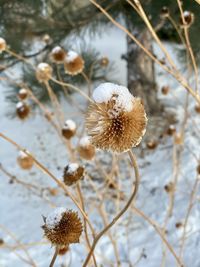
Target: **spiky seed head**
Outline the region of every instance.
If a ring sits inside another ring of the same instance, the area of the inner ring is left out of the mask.
[[[109,63],[109,59],[106,57],[102,57],[100,61],[100,65],[103,67],[107,67]]]
[[[4,51],[5,50],[7,45],[6,46],[6,41],[2,38],[0,36],[0,53]]]
[[[194,14],[192,12],[188,11],[184,11],[183,13],[184,21],[182,17],[180,17],[180,25],[182,28],[187,27],[187,28],[191,26],[193,24],[194,20]]]
[[[18,117],[22,120],[26,119],[30,113],[30,108],[25,102],[21,102],[21,101],[17,103],[16,106],[16,113]]]
[[[110,150],[119,153],[124,152],[136,146],[141,142],[142,138],[145,133],[146,129],[147,119],[143,104],[142,104],[140,99],[133,97],[130,93],[127,88],[114,84],[109,83],[105,83],[97,87],[93,93],[94,103],[91,103],[88,109],[86,116],[86,126],[88,134],[91,138],[91,142],[95,147],[106,150]]]
[[[76,163],[72,163],[70,164],[69,164],[65,167],[63,175],[63,179],[65,184],[69,186],[70,186],[74,184],[78,181],[83,178],[84,172],[84,167],[80,166],[78,166],[80,165]]]
[[[65,57],[64,61],[64,65],[65,73],[66,73],[73,76],[78,74],[82,72],[84,68],[84,61],[82,57],[75,52],[73,51],[68,51]]]
[[[43,62],[41,63],[39,63],[36,69],[36,76],[37,80],[41,83],[49,81],[51,79],[53,70],[52,71],[52,67],[48,64]]]
[[[64,125],[62,129],[62,135],[67,139],[69,139],[75,135],[76,131],[76,123],[72,120],[66,120]]]
[[[53,48],[50,54],[50,58],[54,63],[59,64],[63,63],[65,58],[66,54],[65,50],[61,47],[59,46],[57,46]]]
[[[160,18],[167,18],[168,17],[170,13],[169,12],[169,8],[165,6],[163,6],[161,10],[160,16],[162,17]]]
[[[92,160],[94,158],[95,154],[95,147],[91,144],[90,140],[91,139],[87,136],[81,138],[78,146],[78,152],[81,158],[82,158],[86,160]]]
[[[81,235],[83,229],[82,228],[82,224],[80,219],[78,216],[77,212],[63,208],[57,208],[45,218],[44,219],[45,224],[41,227],[43,228],[45,237],[54,245],[58,247],[66,247],[73,243],[79,243],[79,239]]]
[[[34,163],[34,162],[31,156],[28,155],[22,151],[20,151],[18,157],[17,156],[17,161],[19,165],[22,169],[28,170],[32,168]]]
[[[21,88],[18,93],[18,97],[20,100],[24,100],[28,97],[28,93],[27,89],[23,88]]]

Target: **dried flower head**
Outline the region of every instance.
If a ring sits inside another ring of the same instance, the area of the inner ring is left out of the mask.
[[[168,7],[164,6],[163,6],[161,10],[160,16],[162,17],[160,18],[167,18],[169,15],[169,11]]]
[[[50,54],[50,59],[54,62],[58,64],[59,64],[63,63],[65,58],[66,54],[65,50],[61,47],[59,46],[57,46],[53,48]]]
[[[103,67],[107,67],[109,63],[109,59],[106,57],[102,57],[100,61],[100,65]]]
[[[28,155],[22,151],[20,151],[18,157],[17,156],[17,161],[19,165],[22,169],[28,170],[31,169],[34,163],[34,162],[31,156]]]
[[[152,150],[156,148],[158,146],[158,142],[154,140],[149,140],[147,143],[147,148]]]
[[[183,13],[184,21],[182,17],[180,17],[180,26],[183,27],[189,27],[193,24],[194,20],[194,14],[192,12],[188,11],[184,11]]]
[[[76,75],[82,72],[84,68],[84,61],[82,57],[75,52],[73,51],[68,51],[65,57],[64,61],[64,65],[65,73],[66,73],[73,76],[74,75]]]
[[[69,186],[71,186],[71,185],[76,183],[79,180],[83,178],[84,172],[84,168],[82,166],[78,166],[80,165],[76,163],[72,163],[70,164],[69,164],[65,167],[63,177],[64,183]]]
[[[22,120],[27,118],[30,113],[30,107],[24,102],[18,102],[16,105],[16,113],[19,118],[22,119]]]
[[[67,139],[69,139],[75,135],[76,131],[76,123],[72,120],[66,120],[64,125],[62,129],[62,135]]]
[[[92,143],[95,147],[107,150],[111,150],[115,152],[124,152],[138,145],[141,141],[144,134],[145,134],[147,121],[146,115],[143,104],[142,104],[140,99],[132,96],[126,87],[125,87],[110,83],[104,83],[95,89],[93,95],[94,103],[90,104],[86,117],[86,127]]]
[[[163,95],[167,95],[168,94],[170,89],[169,86],[163,86],[161,89],[161,91]]]
[[[37,68],[36,69],[36,77],[38,81],[42,83],[42,82],[46,82],[50,80],[52,76],[52,72],[53,72],[52,68],[49,64],[45,63],[41,62],[43,63],[38,64]]]
[[[164,186],[165,191],[168,193],[169,193],[173,192],[175,188],[174,187],[174,183],[172,182],[170,182]]]
[[[57,208],[45,218],[44,217],[44,222],[45,224],[41,227],[43,228],[45,237],[54,245],[58,247],[68,246],[70,244],[75,243],[79,243],[79,239],[81,235],[82,231],[82,224],[80,218],[79,218],[77,213],[71,210],[67,210],[64,208]]]
[[[93,159],[93,158],[95,155],[95,147],[92,145],[88,136],[86,136],[81,138],[78,146],[78,150],[80,157],[84,159],[89,160]]]
[[[19,90],[18,95],[18,96],[20,100],[24,100],[28,97],[28,93],[27,89],[23,88]]]
[[[45,42],[46,44],[50,44],[52,41],[51,37],[47,34],[45,34],[42,39],[44,43]]]
[[[168,129],[167,130],[167,134],[171,136],[175,134],[176,132],[176,127],[173,125],[169,125]]]
[[[0,53],[4,51],[6,48],[6,41],[4,39],[0,37]]]

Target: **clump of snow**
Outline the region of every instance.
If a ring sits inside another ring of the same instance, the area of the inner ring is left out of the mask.
[[[79,145],[82,147],[87,147],[91,144],[90,141],[90,137],[88,136],[84,136],[86,137],[82,137],[80,140]]]
[[[37,69],[39,71],[47,71],[45,70],[49,69],[50,65],[49,67],[49,64],[42,62],[38,64]]]
[[[20,103],[19,101],[16,105],[16,108],[19,109],[24,107],[24,103],[20,101]]]
[[[47,227],[50,229],[54,229],[57,224],[59,223],[62,218],[64,212],[65,214],[66,210],[66,209],[62,207],[58,207],[60,208],[57,208],[51,213],[46,217],[46,222],[45,222]]]
[[[52,49],[52,53],[59,53],[61,49],[62,50],[63,49],[59,46],[57,46]]]
[[[19,151],[19,154],[20,158],[26,158],[27,156],[27,154],[22,151]]]
[[[77,163],[72,163],[68,164],[68,167],[67,172],[70,174],[72,174],[76,172],[79,167],[79,164]]]
[[[111,100],[114,100],[115,102],[114,108],[110,111],[112,116],[120,114],[119,113],[119,111],[125,111],[129,112],[132,110],[133,106],[133,102],[134,98],[126,87],[122,86],[112,83],[103,83],[100,85],[94,90],[93,95],[93,99],[98,103],[107,103]]]
[[[76,129],[76,123],[72,120],[68,119],[70,120],[66,120],[65,123],[65,124],[64,128],[67,129],[72,130],[72,131]]]
[[[65,61],[68,63],[72,62],[78,57],[78,53],[77,53],[74,51],[68,51],[66,57],[65,56]]]

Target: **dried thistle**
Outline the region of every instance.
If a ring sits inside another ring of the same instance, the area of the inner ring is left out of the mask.
[[[0,36],[0,53],[4,51],[5,50],[7,45],[6,46],[6,41],[2,38]]]
[[[71,185],[76,183],[79,180],[83,178],[84,172],[84,168],[82,166],[78,166],[80,165],[76,163],[72,163],[70,164],[69,164],[65,167],[63,177],[64,183],[69,186],[71,186]]]
[[[50,59],[55,63],[59,64],[63,63],[65,58],[66,54],[65,50],[61,47],[59,46],[57,46],[53,48],[50,54]]]
[[[41,83],[46,82],[50,80],[52,76],[52,72],[53,72],[52,68],[49,64],[45,63],[41,62],[43,63],[38,64],[37,68],[36,69],[36,76],[37,80]]]
[[[22,151],[20,151],[18,157],[17,156],[17,161],[19,165],[22,169],[28,170],[31,169],[34,163],[34,162],[31,156],[28,155]]]
[[[62,135],[67,139],[69,139],[75,135],[76,131],[76,123],[74,121],[70,120],[66,120],[64,125],[62,129]]]
[[[23,120],[27,118],[30,113],[30,107],[24,102],[18,102],[16,105],[16,113],[19,118]]]
[[[95,155],[95,147],[92,145],[88,136],[86,136],[81,138],[78,146],[78,150],[80,157],[84,159],[89,160],[93,159],[93,158]]]
[[[66,247],[73,243],[79,243],[79,239],[83,230],[81,221],[77,213],[71,210],[67,210],[64,208],[57,208],[45,218],[44,217],[44,222],[45,224],[41,227],[43,228],[45,237],[52,243],[52,245],[59,247],[59,248]]]
[[[97,87],[93,94],[95,102],[90,104],[86,117],[86,126],[88,134],[91,138],[91,142],[94,146],[98,148],[107,150],[111,150],[115,152],[124,152],[128,150],[133,147],[137,146],[141,141],[144,134],[145,134],[147,121],[146,115],[143,104],[142,104],[140,99],[133,97],[130,93],[127,88],[115,84],[109,83],[105,83]]]
[[[65,57],[64,61],[64,65],[65,73],[66,73],[73,76],[78,74],[82,72],[84,68],[84,61],[82,57],[75,52],[73,51],[68,51]]]

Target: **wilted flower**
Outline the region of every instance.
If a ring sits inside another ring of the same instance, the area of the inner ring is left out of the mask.
[[[30,156],[22,151],[20,151],[18,157],[17,156],[17,161],[21,168],[27,170],[31,169],[34,163],[34,162],[31,156]]]
[[[52,72],[53,72],[52,68],[49,64],[45,63],[41,62],[43,63],[38,64],[37,68],[36,69],[36,77],[38,81],[42,83],[42,82],[46,82],[50,80],[52,76]]]
[[[30,109],[28,105],[24,102],[18,102],[16,105],[16,113],[19,118],[23,120],[23,119],[27,118],[30,113]]]
[[[132,96],[126,87],[125,87],[110,83],[105,83],[98,86],[95,90],[93,94],[93,98],[95,102],[90,104],[86,117],[86,126],[88,134],[91,138],[91,142],[94,146],[98,148],[107,150],[111,150],[115,152],[123,152],[128,150],[138,145],[141,141],[144,134],[145,134],[147,121],[146,115],[143,104],[142,104],[140,99]]]
[[[50,54],[50,59],[54,62],[58,64],[59,64],[63,63],[65,58],[66,54],[65,50],[61,47],[59,46],[57,46],[53,48]]]
[[[76,75],[82,72],[84,67],[84,61],[82,57],[75,52],[73,51],[68,51],[65,57],[64,61],[64,65],[65,73],[72,75]]]
[[[84,168],[82,166],[78,166],[80,165],[76,163],[72,163],[70,164],[69,164],[65,167],[63,177],[64,183],[69,186],[71,186],[71,185],[76,183],[79,180],[83,178],[84,172]]]
[[[69,139],[75,135],[76,131],[76,125],[74,121],[70,120],[66,120],[64,125],[62,129],[62,135],[67,139]]]
[[[6,48],[6,41],[4,39],[0,37],[0,53],[4,51]]]
[[[78,150],[80,157],[84,158],[82,159],[91,160],[95,155],[95,147],[92,145],[88,136],[86,136],[81,138],[78,146]]]
[[[79,239],[81,235],[82,231],[82,224],[80,218],[79,218],[77,213],[71,210],[68,210],[64,208],[57,208],[45,218],[44,219],[44,223],[45,223],[42,227],[44,231],[45,236],[51,243],[59,248],[66,247],[70,244],[75,243],[79,243]]]

